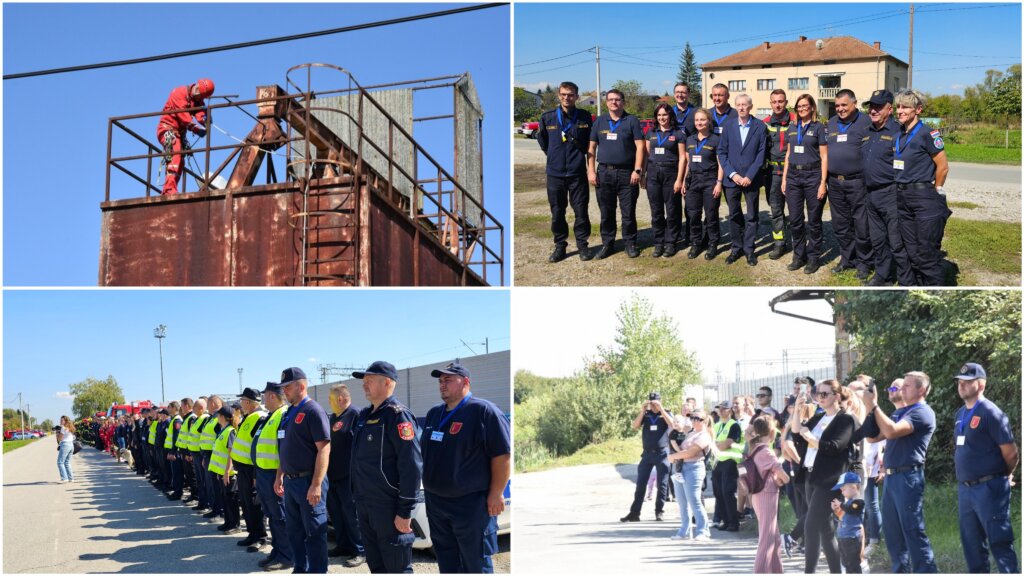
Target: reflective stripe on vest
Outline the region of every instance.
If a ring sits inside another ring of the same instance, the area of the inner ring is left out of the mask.
[[[150,445],[156,445],[156,430],[159,422],[155,420],[150,423],[149,428],[149,435],[147,440]]]
[[[744,442],[740,441],[734,441],[732,445],[728,450],[720,451],[718,455],[718,460],[732,460],[738,463],[742,460],[743,456]],[[735,420],[731,419],[724,423],[720,422],[714,425],[715,438],[716,442],[728,440],[728,436],[733,424],[737,424]]]
[[[216,418],[209,418],[202,430],[200,438],[200,449],[206,451],[212,450],[216,441],[217,437],[214,429],[217,424]]]
[[[174,422],[181,422],[180,416],[175,416],[173,420],[168,423],[167,432],[163,447],[167,450],[171,450],[174,446]]]
[[[231,452],[231,459],[237,462],[250,465],[254,464],[250,455],[250,450],[252,443],[252,431],[259,419],[265,416],[267,412],[261,411],[257,411],[248,415],[240,425],[235,438]]]
[[[209,415],[204,413],[193,421],[190,427],[188,442],[189,440],[188,450],[192,452],[198,452],[200,449],[200,436],[202,427],[209,417]]]
[[[227,467],[229,455],[227,445],[230,434],[235,430],[231,425],[222,430],[215,442],[210,458],[209,471],[218,474],[223,475]],[[235,475],[235,470],[232,468],[231,475]]]
[[[279,468],[279,458],[277,434],[281,419],[288,406],[282,406],[272,414],[262,429],[256,441],[256,458],[255,463],[259,468],[269,470],[275,470]]]
[[[194,415],[190,413],[183,421],[174,445],[181,450],[186,450],[188,447],[188,440],[190,436],[190,427],[191,423],[194,418]]]

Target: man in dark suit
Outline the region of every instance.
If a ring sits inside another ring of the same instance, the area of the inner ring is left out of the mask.
[[[739,94],[734,100],[737,118],[725,122],[718,152],[719,162],[723,169],[726,200],[729,210],[730,235],[732,247],[726,263],[731,265],[745,253],[748,265],[755,267],[757,260],[753,250],[759,221],[758,205],[766,147],[766,127],[762,121],[749,115],[753,102],[747,94]],[[746,199],[746,216],[741,211],[741,197]]]

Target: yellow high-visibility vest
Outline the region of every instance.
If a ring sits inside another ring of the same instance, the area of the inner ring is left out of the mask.
[[[163,447],[167,450],[171,450],[174,446],[174,422],[181,422],[181,417],[176,415],[172,420],[168,422],[167,432]]]
[[[195,415],[190,413],[184,420],[178,433],[178,436],[175,442],[175,446],[180,450],[187,450],[188,446],[188,441],[191,433],[190,428],[191,423],[194,419]]]
[[[250,453],[253,438],[252,433],[257,422],[267,415],[265,411],[257,410],[247,416],[240,425],[233,444],[231,452],[231,459],[237,462],[245,464],[252,465],[253,463]]]
[[[188,440],[188,450],[191,452],[200,452],[200,436],[203,425],[209,417],[209,415],[204,413],[196,418],[191,425]]]
[[[200,449],[206,451],[212,450],[217,437],[214,429],[218,423],[215,417],[208,418],[208,420],[202,430],[200,438]]]
[[[741,441],[734,441],[732,445],[728,450],[720,451],[718,455],[718,460],[732,460],[738,463],[742,460],[743,456],[744,444],[742,440],[742,430],[741,433]],[[720,422],[714,425],[715,441],[720,442],[729,439],[728,436],[733,424],[737,424],[735,420],[730,419],[728,422]]]
[[[227,467],[229,455],[227,444],[230,436],[234,431],[233,427],[229,425],[220,433],[215,442],[210,459],[209,471],[218,474],[223,475]],[[236,472],[233,468],[230,475],[235,476]]]
[[[156,430],[159,423],[156,419],[150,423],[149,428],[149,435],[147,440],[149,444],[155,446],[156,444]]]
[[[287,410],[288,406],[282,406],[272,414],[260,432],[256,440],[256,458],[255,463],[259,468],[267,470],[275,470],[279,468],[279,457],[277,433],[283,414]]]

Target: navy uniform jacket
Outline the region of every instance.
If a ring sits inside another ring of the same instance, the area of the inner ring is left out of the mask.
[[[439,404],[428,411],[420,441],[423,454],[423,486],[425,491],[447,498],[456,498],[475,493],[486,492],[490,489],[491,475],[491,460],[496,457],[512,453],[508,420],[492,402],[471,395],[460,408],[448,413],[445,403]],[[432,440],[435,433],[440,433],[440,440]],[[442,427],[439,423],[447,417]]]
[[[615,126],[615,130],[611,131],[611,120],[610,115],[606,113],[598,117],[590,134],[590,141],[598,143],[596,159],[598,163],[634,167],[635,162],[636,146],[635,141],[644,141],[644,134],[639,121],[634,115],[624,112]],[[611,132],[615,134],[615,140],[609,140],[608,136]]]
[[[1010,473],[1002,456],[999,445],[1013,443],[1014,439],[1008,418],[996,405],[987,399],[980,398],[971,411],[964,406],[957,411],[954,427],[954,437],[956,477],[959,482],[972,481],[989,475],[1004,476]],[[960,443],[959,436],[964,436],[963,446]]]
[[[728,188],[737,187],[730,177],[733,172],[751,179],[751,188],[756,189],[760,186],[761,175],[766,151],[766,127],[762,121],[750,115],[748,119],[749,128],[745,142],[741,138],[738,118],[725,122],[718,152],[719,163],[723,166],[724,185]]]
[[[712,123],[711,128],[712,133],[721,135],[723,132],[724,124],[731,119],[735,120],[738,116],[736,110],[727,104],[728,108],[726,112],[720,115],[714,107],[709,108]]]
[[[677,168],[679,160],[679,144],[685,144],[685,135],[683,131],[677,128],[667,131],[663,131],[659,128],[652,128],[648,133],[646,139],[649,143],[650,147],[650,152],[649,161],[657,165],[669,164]],[[662,153],[658,154],[660,148]],[[661,143],[659,146],[659,137]]]
[[[771,168],[781,172],[783,163],[786,155],[788,132],[791,124],[795,125],[798,120],[794,112],[787,110],[782,113],[781,117],[774,114],[767,116],[762,120],[766,126],[768,141],[766,160],[779,163]]]
[[[156,428],[156,432],[155,445],[158,449],[163,450],[169,423],[171,422],[168,420],[163,422],[159,422]]]
[[[560,108],[542,114],[539,127],[536,135],[537,141],[547,158],[546,174],[561,177],[586,176],[586,159],[589,146],[591,126],[591,113],[574,107],[573,114],[566,115]],[[558,122],[561,113],[561,124]]]
[[[672,109],[676,117],[677,127],[682,130],[685,136],[696,134],[697,131],[694,123],[694,119],[696,107],[687,103],[686,111],[684,112],[679,108],[678,104],[674,107]]]
[[[713,179],[717,178],[718,160],[717,155],[720,139],[718,135],[711,132],[702,145],[698,134],[694,133],[687,138],[686,148],[688,157],[690,178],[698,177],[705,178],[709,176]],[[696,152],[699,147],[701,152]],[[699,160],[694,159],[699,156]]]
[[[168,420],[168,429],[167,433],[171,435],[171,447],[169,451],[171,453],[178,454],[177,441],[183,421],[176,418],[172,418]]]
[[[861,149],[871,123],[870,119],[867,114],[856,111],[854,117],[849,123],[840,124],[837,114],[830,119],[827,126],[828,144],[828,169],[829,175],[857,176],[863,174],[863,158]]]
[[[143,418],[138,421],[137,427],[137,435],[141,444],[148,444],[149,427],[150,421],[148,418]]]
[[[900,133],[901,127],[891,116],[881,128],[876,128],[873,124],[868,128],[867,139],[862,146],[862,152],[864,159],[864,176],[866,185],[870,189],[876,189],[893,184],[895,180],[895,171],[893,167],[893,147],[896,135]]]
[[[350,476],[352,444],[357,417],[360,409],[351,405],[339,415],[330,415],[331,443],[331,451],[329,457],[329,466],[327,474],[328,479],[332,481],[346,479]]]
[[[896,161],[902,161],[904,168],[895,170],[895,182],[900,183],[927,183],[934,182],[936,168],[932,158],[944,150],[944,144],[939,131],[934,130],[919,120],[909,132],[902,130],[897,134],[899,150],[895,150],[896,142],[894,142],[894,155]],[[916,130],[912,138],[907,137]]]
[[[419,440],[416,433],[415,416],[392,395],[375,410],[371,405],[359,412],[352,448],[351,478],[355,499],[379,503],[392,503],[396,505],[396,514],[403,518],[410,518],[416,503],[421,481],[423,465]]]
[[[807,124],[801,125],[797,122],[790,124],[785,136],[788,141],[788,145],[790,149],[789,158],[791,168],[796,165],[805,165],[820,163],[821,159],[819,146],[826,141],[826,132],[825,127],[815,120]],[[803,131],[802,135],[798,135],[798,130]],[[796,151],[802,146],[802,152]],[[794,176],[791,171],[789,177]]]

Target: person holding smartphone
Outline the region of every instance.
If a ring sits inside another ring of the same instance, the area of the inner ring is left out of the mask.
[[[657,470],[657,498],[655,504],[655,520],[663,521],[664,504],[667,496],[669,473],[669,464],[667,459],[669,452],[669,434],[674,424],[672,414],[662,406],[660,393],[651,391],[648,401],[644,402],[639,412],[631,425],[632,430],[642,429],[641,435],[643,446],[643,454],[637,470],[636,488],[632,505],[628,514],[620,519],[621,522],[640,522],[640,512],[643,504],[646,484],[652,470]]]

